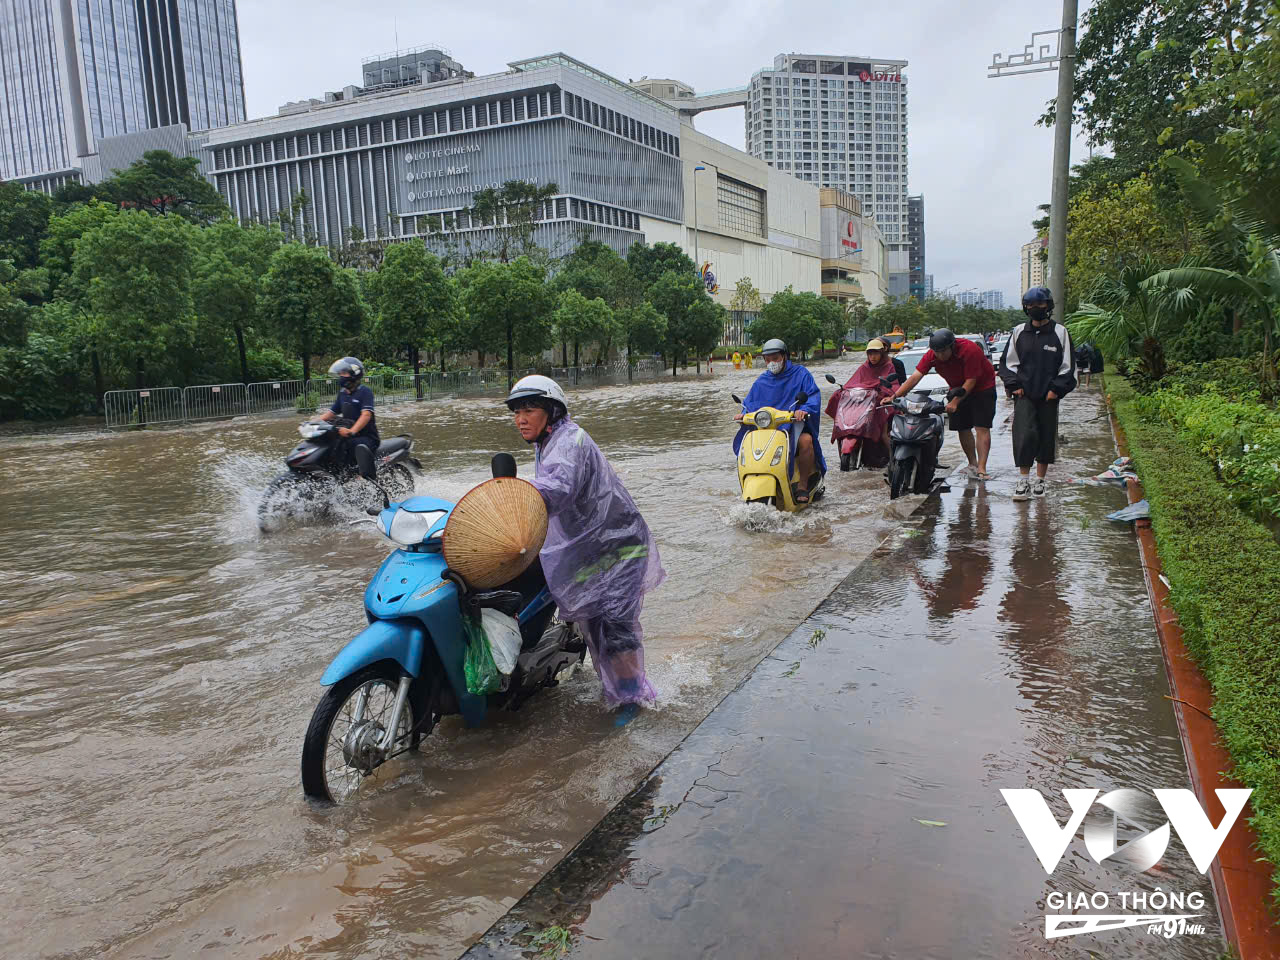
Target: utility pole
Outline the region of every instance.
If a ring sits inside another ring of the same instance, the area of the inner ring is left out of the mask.
[[[1049,285],[1057,311],[1065,311],[1065,273],[1071,138],[1076,60],[1076,43],[1078,0],[1063,0],[1062,21],[1060,30],[1032,33],[1032,43],[1025,46],[1022,53],[1012,54],[1003,62],[997,52],[988,68],[990,78],[1055,70],[1059,73],[1054,119],[1054,149],[1051,188],[1049,252]],[[1047,38],[1056,37],[1056,44]]]
[[[697,172],[707,170],[706,165],[698,164],[693,167],[693,188],[695,223],[695,255],[694,259],[695,267],[695,271],[700,271],[699,258],[698,204],[697,203],[697,189],[698,181]]]

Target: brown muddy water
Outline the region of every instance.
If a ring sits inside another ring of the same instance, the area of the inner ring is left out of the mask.
[[[0,444],[0,482],[8,493],[0,569],[10,586],[0,604],[0,749],[10,770],[0,787],[0,899],[5,905],[0,956],[29,958],[454,956],[504,912],[624,795],[920,501],[912,496],[890,507],[880,473],[828,474],[828,499],[796,518],[747,509],[736,501],[731,390],[744,391],[757,373],[742,371],[705,378],[595,389],[571,394],[572,412],[611,458],[657,535],[669,579],[648,601],[644,616],[649,670],[661,702],[621,728],[600,701],[598,682],[589,667],[483,729],[467,730],[451,717],[416,756],[395,764],[355,807],[314,810],[302,799],[298,768],[302,740],[327,662],[363,624],[362,589],[391,546],[371,528],[337,520],[261,536],[256,529],[256,498],[296,439],[293,420],[237,421],[169,431],[11,440]],[[486,477],[492,452],[515,451],[525,473],[532,463],[499,401],[487,398],[405,405],[379,411],[382,434],[410,432],[426,469],[417,491],[454,498]],[[944,465],[963,461],[953,437],[944,448]],[[843,379],[852,369],[846,362],[815,367]]]

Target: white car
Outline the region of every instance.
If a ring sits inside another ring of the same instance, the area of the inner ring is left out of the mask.
[[[994,342],[990,347],[989,355],[993,364],[997,364],[1004,350],[1009,338],[1007,334]]]
[[[949,387],[947,383],[936,371],[932,371],[923,377],[919,384],[914,388],[918,390],[928,390],[932,398],[943,400]],[[927,351],[911,349],[902,351],[896,357],[903,362],[907,378],[915,372],[916,366]]]

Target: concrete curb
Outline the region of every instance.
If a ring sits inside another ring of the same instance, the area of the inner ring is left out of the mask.
[[[1233,765],[1222,743],[1219,728],[1210,713],[1213,701],[1211,686],[1185,648],[1183,630],[1170,603],[1150,519],[1140,519],[1135,524],[1146,585],[1172,693],[1171,699],[1195,795],[1213,822],[1220,822],[1225,811],[1213,792],[1214,788],[1240,788],[1244,785],[1222,773]],[[1226,937],[1242,960],[1259,960],[1280,957],[1280,929],[1273,922],[1267,907],[1272,889],[1269,865],[1260,858],[1254,831],[1246,821],[1254,814],[1249,804],[1223,844],[1209,871]],[[1129,455],[1127,440],[1107,393],[1107,408],[1120,455]],[[1130,480],[1127,486],[1129,503],[1136,503],[1145,496],[1140,481]]]

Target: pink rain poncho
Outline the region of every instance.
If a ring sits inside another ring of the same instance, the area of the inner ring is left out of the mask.
[[[562,619],[577,623],[583,630],[609,704],[652,702],[657,695],[645,676],[640,614],[644,594],[658,586],[666,577],[651,532],[622,483],[592,439],[571,419],[565,418],[549,426],[549,435],[536,445],[535,485],[546,502],[550,522],[540,557],[548,586]]]
[[[834,421],[831,439],[835,441],[847,436],[855,436],[870,440],[881,440],[885,426],[893,412],[892,408],[879,406],[880,401],[894,392],[880,383],[880,377],[890,377],[896,372],[892,360],[886,356],[879,365],[873,365],[868,361],[859,366],[842,388],[834,393],[829,400],[825,411]]]

